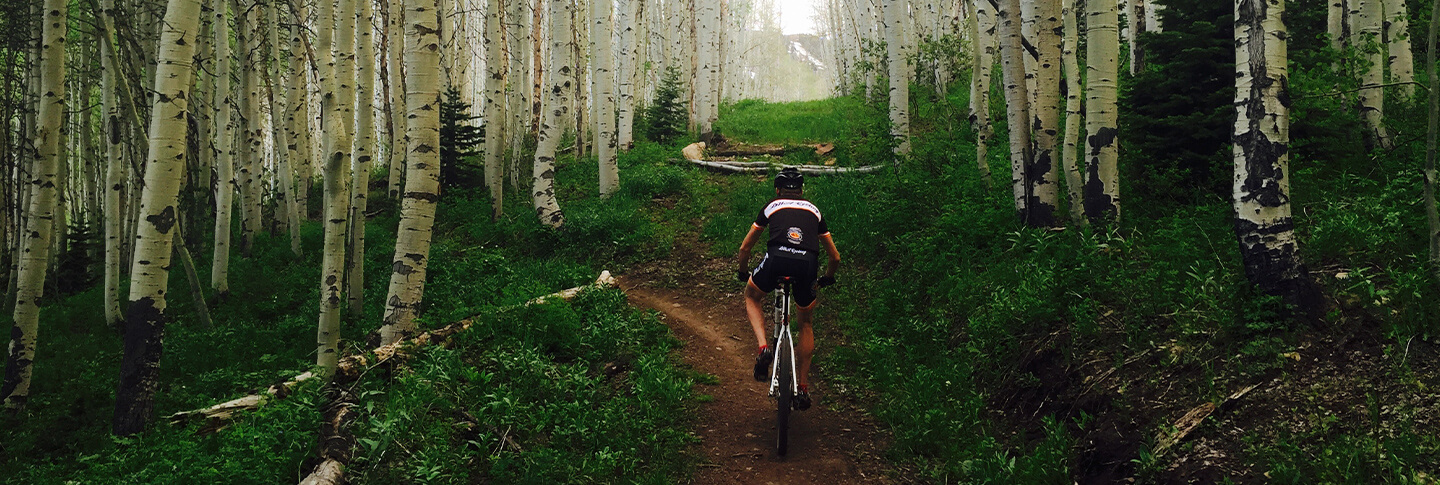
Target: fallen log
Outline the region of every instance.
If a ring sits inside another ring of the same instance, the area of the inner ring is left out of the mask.
[[[200,434],[218,431],[227,426],[230,419],[238,412],[256,409],[265,405],[271,399],[282,399],[288,396],[295,387],[319,376],[313,372],[305,372],[289,380],[270,386],[263,391],[204,408],[176,413],[167,417],[172,424],[180,424],[191,421],[203,421],[206,425],[196,432]],[[469,328],[473,323],[475,315],[442,328],[429,331],[414,337],[377,348],[364,354],[353,354],[340,360],[334,379],[356,376],[365,368],[390,359],[409,350],[436,342]],[[582,287],[576,287],[533,299],[524,303],[520,307],[544,303],[557,298],[565,300],[573,299],[579,292],[587,288],[600,288],[616,286],[615,280],[608,271],[603,271],[593,284]]]
[[[687,159],[690,163],[704,167],[731,173],[767,173],[772,165],[764,162],[732,162],[710,161],[695,159]],[[779,164],[778,168],[795,168],[802,173],[809,175],[819,175],[849,173],[865,173],[872,172],[882,169],[886,165],[872,165],[857,167],[840,167],[805,165]]]

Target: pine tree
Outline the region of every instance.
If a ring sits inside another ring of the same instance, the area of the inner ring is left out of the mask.
[[[440,112],[440,141],[441,145],[440,168],[440,182],[442,187],[468,188],[480,186],[483,177],[477,173],[477,168],[474,162],[481,155],[480,148],[484,142],[485,134],[483,128],[469,123],[481,117],[470,115],[470,105],[464,101],[456,88],[451,86],[446,89]]]
[[[640,123],[648,140],[664,144],[670,143],[686,134],[686,126],[688,115],[683,98],[684,88],[680,81],[681,72],[678,67],[672,65],[665,68],[663,76],[655,93],[655,98],[644,111],[644,116]]]

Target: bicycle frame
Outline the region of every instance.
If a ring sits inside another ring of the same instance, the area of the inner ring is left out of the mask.
[[[781,283],[782,290],[777,293],[775,300],[774,317],[772,324],[772,332],[775,342],[776,356],[785,355],[789,357],[789,384],[792,396],[798,389],[798,376],[795,359],[795,350],[791,328],[792,280],[788,277],[784,277]],[[781,390],[780,372],[782,363],[780,358],[776,358],[772,363],[770,387],[769,392],[769,397],[779,397]],[[786,351],[781,352],[782,348]]]

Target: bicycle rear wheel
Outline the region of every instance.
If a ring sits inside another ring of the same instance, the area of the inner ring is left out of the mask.
[[[786,455],[788,447],[788,435],[789,417],[792,404],[793,391],[792,378],[792,368],[789,364],[792,360],[788,346],[781,346],[776,355],[776,360],[779,364],[776,371],[778,375],[779,389],[777,396],[777,455],[782,456]]]

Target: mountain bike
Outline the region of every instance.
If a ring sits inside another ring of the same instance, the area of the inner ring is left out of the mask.
[[[793,277],[783,275],[779,280],[780,291],[776,292],[773,306],[772,339],[771,348],[775,349],[775,357],[772,363],[769,395],[777,400],[777,434],[776,449],[778,455],[784,456],[788,448],[788,437],[789,419],[793,398],[798,389],[796,379],[797,374],[794,344],[791,330]]]

